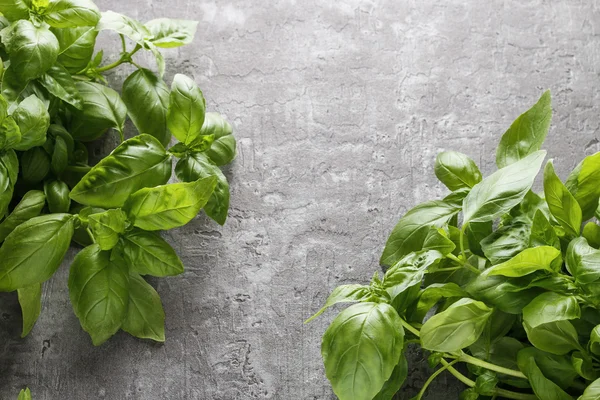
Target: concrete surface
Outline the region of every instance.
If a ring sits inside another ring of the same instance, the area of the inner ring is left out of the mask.
[[[319,354],[320,336],[335,314],[331,310],[307,327],[301,322],[319,308],[332,288],[341,283],[366,282],[376,269],[384,241],[399,217],[415,203],[442,196],[446,190],[434,180],[433,165],[435,154],[442,149],[456,149],[471,155],[488,174],[493,168],[495,146],[503,130],[548,87],[553,91],[555,118],[546,146],[563,178],[582,156],[599,150],[598,137],[600,106],[600,2],[587,0],[537,1],[372,1],[360,0],[266,1],[140,0],[134,1],[98,0],[99,7],[124,12],[143,21],[164,16],[201,20],[194,45],[166,52],[168,83],[176,72],[191,74],[202,87],[210,109],[224,113],[232,121],[239,144],[239,157],[228,171],[232,189],[232,206],[227,224],[222,228],[201,215],[187,227],[166,234],[188,268],[182,276],[155,280],[166,311],[167,342],[162,346],[119,334],[100,348],[94,348],[73,314],[66,287],[68,268],[76,250],[72,249],[58,274],[44,286],[43,314],[28,339],[18,339],[21,319],[15,296],[1,295],[0,358],[0,399],[13,399],[21,386],[30,385],[36,400],[75,399],[216,399],[334,399]],[[411,375],[402,399],[413,396],[426,378],[427,368],[420,354],[411,351]],[[428,399],[456,399],[460,388],[451,377],[441,377],[429,392]],[[114,60],[116,47],[109,34],[103,34],[101,42]],[[125,68],[110,76],[113,83],[120,83],[129,71]]]

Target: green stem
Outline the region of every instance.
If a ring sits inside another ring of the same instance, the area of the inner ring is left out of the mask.
[[[420,332],[415,328],[403,319],[401,317],[401,322],[404,328],[409,331],[417,337],[420,337]]]
[[[94,236],[90,228],[88,227],[87,226],[86,230],[91,239],[93,243],[96,243],[96,241]]]
[[[464,246],[464,238],[466,229],[468,225],[469,224],[465,224],[460,228],[459,242],[462,258],[466,261],[467,259]]]
[[[120,36],[122,47],[122,52],[125,53],[127,52],[126,46],[126,42],[125,37],[123,34],[118,35]]]
[[[435,270],[434,272],[450,272],[458,270],[463,268],[463,266],[461,266],[457,267],[441,268]],[[456,260],[458,260],[457,258]]]
[[[457,358],[461,361],[475,365],[500,373],[523,379],[528,379],[522,372],[516,370],[510,369],[493,364],[471,356],[467,354],[463,353]]]
[[[462,267],[469,269],[472,272],[478,275],[482,273],[480,271],[476,268],[467,262],[458,258],[452,254],[451,253],[446,256],[446,257],[462,265]]]
[[[141,45],[137,45],[132,52],[128,53],[123,53],[121,57],[116,61],[112,63],[96,69],[97,73],[102,73],[115,68],[119,66],[124,63],[132,63],[131,57],[138,51],[141,49]]]
[[[449,368],[450,368],[456,363],[460,361],[458,359],[446,364],[445,365],[437,370],[429,377],[416,397],[416,400],[421,400],[422,397],[425,393],[428,387],[433,381],[437,376]]]

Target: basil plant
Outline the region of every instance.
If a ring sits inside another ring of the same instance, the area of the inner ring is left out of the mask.
[[[547,153],[541,149],[549,128],[552,114],[550,92],[545,92],[534,106],[516,119],[500,139],[496,154],[497,171],[484,178],[475,162],[465,155],[454,151],[441,151],[435,162],[435,175],[451,191],[445,198],[421,203],[406,213],[392,231],[381,257],[381,264],[387,268],[382,278],[376,271],[369,284],[353,284],[336,287],[315,317],[334,304],[345,302],[357,303],[340,312],[324,333],[321,350],[326,374],[340,400],[390,400],[398,393],[410,372],[406,357],[407,346],[414,345],[425,351],[432,372],[414,399],[422,399],[432,381],[443,372],[450,373],[466,386],[459,399],[585,400],[600,399],[600,214],[598,207],[600,192],[600,153],[585,157],[563,182],[556,173],[552,160],[544,161]],[[537,194],[531,187],[542,168],[543,191]]]
[[[191,221],[202,210],[220,225],[225,223],[229,206],[229,184],[220,168],[234,160],[237,145],[230,124],[218,113],[208,112],[202,91],[191,78],[176,73],[170,86],[162,79],[166,65],[160,49],[183,46],[193,41],[198,22],[161,18],[142,23],[113,11],[101,12],[91,0],[0,0],[0,257],[0,291],[17,293],[23,315],[23,337],[29,333],[40,314],[42,286],[57,271],[72,241],[83,247],[71,265],[68,286],[73,310],[95,345],[100,345],[121,329],[136,337],[164,341],[164,313],[159,295],[145,280],[146,275],[161,277],[182,274],[184,266],[172,247],[160,236],[160,231],[180,227]],[[87,143],[100,138],[114,128],[122,141],[111,153],[95,165],[89,165]],[[99,31],[109,31],[119,35],[123,48],[115,62],[105,63],[102,51],[94,51]],[[124,82],[120,94],[107,84],[103,74],[123,64],[133,65],[136,69]],[[133,56],[140,51],[150,52],[156,59],[156,71],[140,67]],[[140,134],[125,140],[124,126],[128,116]],[[171,183],[173,169],[178,182]],[[177,143],[169,148],[173,136]]]

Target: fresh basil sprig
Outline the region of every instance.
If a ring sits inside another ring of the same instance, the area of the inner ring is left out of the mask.
[[[484,178],[475,163],[464,154],[448,151],[439,154],[435,163],[435,175],[452,191],[446,198],[421,204],[407,212],[392,231],[380,261],[387,269],[382,279],[376,274],[368,285],[353,284],[337,287],[311,320],[336,303],[355,302],[335,318],[323,336],[322,351],[326,374],[340,400],[390,400],[399,391],[410,372],[405,357],[408,344],[416,344],[428,353],[429,365],[435,370],[414,399],[422,399],[430,383],[442,372],[447,371],[467,386],[460,399],[493,399],[588,400],[600,398],[600,214],[598,206],[600,195],[600,153],[586,157],[563,182],[555,172],[552,160],[547,161],[543,170],[543,193],[532,192],[532,186],[547,153],[540,149],[548,131],[552,112],[550,94],[546,91],[534,106],[519,117],[501,137],[496,156],[497,171]],[[466,363],[468,368],[462,371],[454,367],[458,363]]]

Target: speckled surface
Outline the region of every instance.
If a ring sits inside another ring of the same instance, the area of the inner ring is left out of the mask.
[[[194,45],[165,52],[168,83],[176,71],[191,75],[202,86],[210,109],[223,113],[232,121],[239,143],[239,157],[227,171],[232,190],[232,208],[225,228],[201,216],[185,227],[165,234],[188,268],[181,276],[155,281],[166,311],[167,342],[161,346],[119,334],[99,348],[94,348],[73,314],[65,287],[69,264],[77,249],[72,249],[59,272],[44,287],[42,316],[29,338],[18,339],[21,317],[14,295],[0,295],[0,399],[12,399],[23,385],[31,386],[36,400],[109,399],[171,400],[190,399],[335,399],[323,372],[319,351],[321,334],[335,313],[330,311],[308,326],[301,322],[320,307],[330,290],[340,283],[366,282],[378,267],[378,258],[387,236],[399,217],[416,203],[444,195],[445,189],[434,180],[433,167],[434,154],[443,149],[461,150],[475,159],[487,174],[493,169],[495,144],[507,126],[547,88],[553,91],[555,116],[546,146],[562,178],[585,155],[599,150],[600,98],[600,2],[587,0],[539,1],[361,1],[355,0],[267,1],[139,0],[134,1],[98,0],[100,8],[124,12],[143,21],[162,16],[201,20]],[[403,399],[412,397],[427,377],[427,366],[419,354],[411,351],[411,369]],[[444,375],[430,389],[427,400],[456,399],[461,387]],[[109,34],[102,34],[101,44],[114,59],[116,46]],[[118,86],[130,70],[124,67],[109,77]],[[138,61],[150,65],[150,57],[141,56]]]

